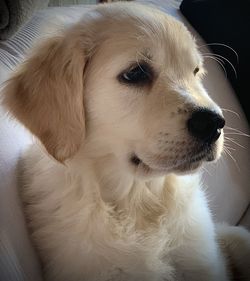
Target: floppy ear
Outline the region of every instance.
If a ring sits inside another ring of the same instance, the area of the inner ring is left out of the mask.
[[[56,159],[61,162],[70,157],[77,151],[85,134],[85,129],[83,99],[83,73],[86,62],[84,48],[77,38],[70,37],[65,36],[49,39],[33,52],[35,53],[23,64],[21,68],[8,82],[4,92],[3,103],[14,117],[24,124],[30,131],[40,139],[49,153]]]

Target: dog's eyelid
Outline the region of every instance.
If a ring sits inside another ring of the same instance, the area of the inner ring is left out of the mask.
[[[147,84],[152,82],[154,76],[154,72],[152,66],[147,62],[143,60],[140,61],[131,63],[129,67],[118,75],[118,80],[123,83],[133,85],[142,85]]]
[[[148,71],[152,71],[152,67],[150,65],[146,60],[139,60],[141,61],[132,62],[128,68],[124,72],[132,70],[136,68],[136,67],[140,67],[143,71],[148,70]]]

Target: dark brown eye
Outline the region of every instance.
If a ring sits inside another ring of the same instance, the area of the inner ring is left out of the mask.
[[[195,75],[199,72],[199,67],[196,67],[193,72],[194,76]]]
[[[141,85],[149,83],[152,79],[153,74],[150,66],[146,63],[141,63],[132,67],[128,70],[122,73],[118,76],[119,81],[120,81],[127,84],[134,85]]]

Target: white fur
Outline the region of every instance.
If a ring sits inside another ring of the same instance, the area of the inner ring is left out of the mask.
[[[124,189],[131,187],[130,193],[116,202],[105,202],[101,197],[102,181],[100,175],[94,175],[93,161],[82,161],[81,166],[72,164],[67,167],[57,164],[39,151],[28,151],[25,163],[26,177],[32,176],[32,180],[24,190],[25,200],[34,204],[28,207],[28,214],[32,219],[33,238],[41,249],[41,253],[47,266],[48,280],[218,280],[227,280],[225,265],[215,241],[214,226],[206,202],[204,194],[200,187],[199,175],[177,176],[171,174],[164,179],[158,178],[151,180],[134,180],[129,178],[120,179]],[[110,168],[105,161],[101,164],[104,174],[109,173]],[[111,182],[112,173],[109,177]]]
[[[224,233],[217,239],[215,229],[201,184],[199,172],[194,173],[207,157],[200,153],[201,159],[192,162],[198,145],[186,128],[186,122],[195,108],[204,107],[221,114],[220,108],[211,99],[201,84],[202,59],[190,34],[182,24],[158,11],[134,4],[122,3],[100,6],[60,37],[36,50],[35,54],[12,80],[7,88],[5,102],[9,110],[39,138],[53,158],[35,144],[23,157],[24,181],[22,195],[33,241],[41,257],[46,280],[61,281],[151,281],[176,280],[196,281],[200,280],[217,281],[229,280],[225,260],[219,247],[218,241],[223,241]],[[134,62],[142,59],[151,63],[155,73],[154,83],[141,87],[129,86],[119,82],[117,76]],[[213,159],[220,157],[223,146],[223,133],[213,146]],[[130,162],[134,152],[145,162],[137,166]],[[194,77],[193,71],[198,65],[201,71]],[[30,76],[37,87],[33,89],[29,80]],[[28,109],[24,111],[20,104],[26,104]],[[22,98],[16,89],[24,91]]]

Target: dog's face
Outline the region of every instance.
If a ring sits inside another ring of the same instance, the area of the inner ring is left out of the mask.
[[[41,139],[50,154],[60,161],[72,156],[81,146],[94,151],[93,145],[98,148],[94,154],[103,156],[110,155],[120,163],[125,164],[125,169],[138,175],[158,175],[170,172],[188,172],[199,167],[202,162],[217,159],[222,151],[223,137],[221,133],[224,123],[219,107],[209,98],[201,83],[203,71],[202,58],[191,35],[182,24],[160,12],[132,4],[124,3],[100,6],[93,14],[71,29],[59,42],[55,41],[37,52],[29,61],[29,66],[33,66],[33,72],[39,80],[36,86],[29,87],[27,80],[32,77],[24,77],[30,70],[25,69],[11,81],[7,90],[5,102],[12,112],[18,118],[35,134]],[[27,93],[21,99],[17,92],[18,88]],[[42,120],[41,113],[50,115],[48,120]],[[34,92],[42,96],[34,100]],[[42,89],[37,93],[37,87]],[[46,89],[42,82],[46,82]]]
[[[138,20],[132,21],[126,18],[119,24],[108,27],[110,38],[103,42],[91,60],[86,76],[85,105],[88,117],[87,130],[89,127],[90,136],[100,141],[99,146],[107,145],[121,162],[127,162],[130,170],[145,174],[163,174],[167,172],[178,172],[189,171],[199,167],[202,162],[218,158],[222,148],[223,137],[219,138],[221,129],[224,124],[220,109],[208,96],[201,83],[201,77],[203,73],[202,57],[197,50],[194,40],[184,26],[173,19],[160,14],[145,13]],[[120,34],[121,24],[124,28]]]

